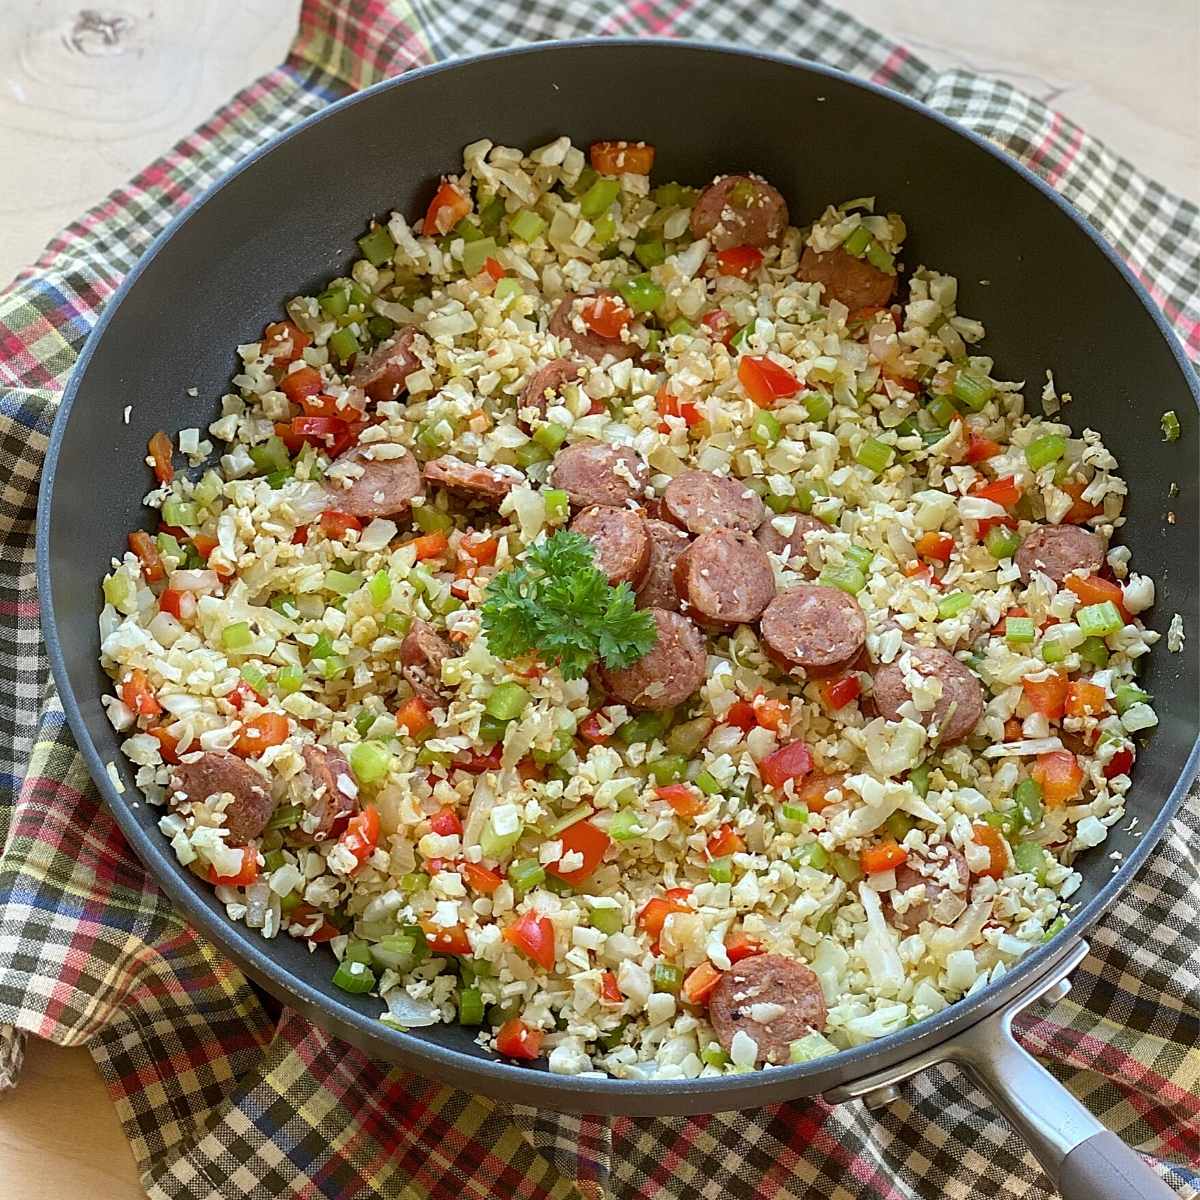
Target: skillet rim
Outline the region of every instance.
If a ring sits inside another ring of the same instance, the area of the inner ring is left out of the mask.
[[[237,177],[313,125],[377,95],[425,77],[487,61],[572,50],[604,52],[608,46],[734,57],[795,69],[860,89],[935,123],[995,158],[1059,209],[1093,244],[1137,297],[1168,346],[1196,406],[1200,409],[1200,382],[1167,319],[1122,258],[1078,210],[1026,166],[984,138],[917,100],[824,64],[759,49],[693,39],[620,37],[552,40],[495,49],[410,70],[339,99],[283,131],[235,165],[171,221],[137,261],[101,313],[76,361],[59,405],[43,462],[36,527],[36,568],[47,652],[66,718],[92,778],[123,833],[179,911],[256,980],[308,1014],[321,1013],[318,1023],[366,1051],[463,1088],[478,1083],[486,1094],[523,1096],[568,1111],[651,1113],[714,1112],[819,1092],[879,1069],[880,1060],[901,1061],[943,1041],[1007,1003],[1089,929],[1127,889],[1181,805],[1200,764],[1200,728],[1174,786],[1140,840],[1120,866],[1056,936],[988,986],[912,1026],[824,1060],[749,1075],[697,1080],[582,1079],[481,1057],[395,1031],[344,1003],[330,991],[284,972],[262,937],[197,900],[163,839],[136,821],[130,803],[113,786],[71,686],[57,630],[48,546],[58,462],[76,396],[104,332],[141,275],[191,217]]]

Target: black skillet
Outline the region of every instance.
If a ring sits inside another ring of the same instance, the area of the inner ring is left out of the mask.
[[[960,277],[963,311],[984,320],[1001,376],[1027,379],[1036,395],[1046,366],[1078,398],[1067,419],[1099,430],[1119,459],[1131,492],[1122,536],[1159,589],[1150,624],[1162,633],[1177,610],[1194,637],[1200,629],[1196,552],[1198,477],[1195,379],[1162,315],[1111,251],[1054,192],[985,142],[912,101],[821,67],[753,52],[675,42],[610,40],[532,46],[416,71],[330,106],[242,163],[166,231],[133,271],[93,332],[62,403],[46,460],[39,513],[39,580],[48,648],[69,721],[97,784],[133,846],[189,919],[275,995],[365,1051],[469,1090],[557,1109],[601,1113],[684,1114],[752,1107],[820,1093],[886,1103],[896,1082],[931,1062],[950,1059],[970,1067],[1021,1130],[1064,1195],[1076,1200],[1124,1200],[1173,1194],[1018,1046],[1006,1030],[1013,1011],[1050,990],[1083,955],[1083,933],[1129,885],[1181,802],[1197,765],[1197,663],[1195,653],[1154,653],[1144,676],[1161,718],[1150,752],[1140,755],[1128,807],[1141,836],[1114,827],[1105,848],[1079,861],[1084,880],[1073,919],[1055,939],[987,988],[910,1029],[817,1063],[713,1080],[635,1082],[571,1078],[492,1059],[454,1026],[399,1034],[375,1021],[379,1002],[349,996],[330,985],[330,960],[285,937],[272,942],[226,919],[210,890],[179,867],[155,825],[158,813],[142,804],[99,701],[110,685],[97,664],[98,583],[129,529],[145,522],[143,454],[150,433],[207,423],[235,365],[231,347],[254,338],[287,299],[343,271],[369,215],[423,211],[439,172],[456,170],[462,146],[482,136],[528,148],[567,131],[579,145],[603,137],[642,137],[658,146],[657,178],[702,183],[721,171],[755,169],[783,190],[795,220],[811,219],[830,201],[869,193],[905,215],[911,232],[904,259],[929,263]],[[1159,414],[1176,410],[1184,436],[1168,448],[1158,438]],[[116,762],[126,789],[118,795],[104,769]],[[1110,850],[1125,856],[1114,874]]]

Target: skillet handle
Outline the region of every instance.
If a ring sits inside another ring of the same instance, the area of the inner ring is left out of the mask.
[[[1065,1200],[1178,1200],[1178,1194],[1159,1178],[1138,1155],[1106,1127],[1016,1041],[1011,1028],[1013,1010],[1008,1009],[960,1033],[948,1047],[948,1058],[966,1069],[987,1092],[1030,1149]]]

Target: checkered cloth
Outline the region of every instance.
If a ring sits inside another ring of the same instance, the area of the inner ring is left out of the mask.
[[[950,1067],[928,1071],[884,1115],[812,1101],[686,1120],[577,1118],[498,1105],[371,1061],[288,1011],[273,1020],[237,968],[184,924],[130,851],[97,796],[67,732],[42,649],[33,566],[33,524],[38,471],[58,397],[97,314],[139,255],[180,209],[254,148],[339,96],[420,63],[519,41],[584,35],[663,34],[746,42],[821,61],[919,98],[998,143],[1068,196],[1118,248],[1160,304],[1195,357],[1200,357],[1200,214],[1058,115],[1006,85],[958,70],[939,73],[844,14],[812,0],[752,6],[744,0],[628,0],[600,18],[590,0],[416,0],[393,7],[370,0],[307,0],[289,60],[240,93],[174,149],[63,232],[0,298],[0,687],[15,700],[0,712],[0,1088],[17,1076],[21,1031],[91,1049],[116,1105],[148,1194],[158,1200],[388,1195],[408,1198],[791,1197],[868,1200],[985,1196],[1016,1200],[1049,1196],[1043,1175],[982,1094]],[[1182,1197],[1200,1197],[1200,867],[1200,805],[1193,797],[1136,883],[1098,929],[1069,1001],[1020,1023],[1023,1039],[1111,1128],[1145,1153]]]

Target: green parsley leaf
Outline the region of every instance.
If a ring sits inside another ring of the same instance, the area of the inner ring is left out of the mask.
[[[595,564],[593,546],[579,534],[562,529],[527,551],[519,565],[494,577],[488,586],[481,612],[490,650],[504,660],[536,651],[547,665],[559,667],[565,679],[581,678],[598,658],[609,668],[625,668],[646,654],[658,639],[651,613],[636,609],[636,597],[627,582],[613,587]]]

